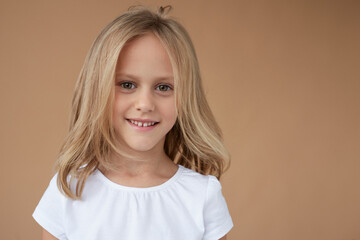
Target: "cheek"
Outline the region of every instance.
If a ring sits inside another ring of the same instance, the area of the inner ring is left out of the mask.
[[[118,123],[120,120],[126,117],[125,115],[126,109],[126,102],[123,100],[122,100],[115,98],[115,99],[112,111],[112,120],[114,124]]]
[[[114,106],[113,110],[114,114],[116,111],[119,115],[119,113],[123,113],[125,109],[129,106],[130,102],[131,101],[127,98],[123,96],[117,95],[115,95],[114,102]]]
[[[169,120],[175,121],[177,117],[175,106],[175,101],[173,100],[171,101],[169,101],[162,104],[162,108],[163,116],[164,116]]]

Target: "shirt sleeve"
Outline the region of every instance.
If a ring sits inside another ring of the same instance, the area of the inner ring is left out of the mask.
[[[206,199],[204,209],[204,216],[205,232],[202,240],[218,240],[229,232],[233,226],[232,218],[231,218],[225,199],[222,194],[221,188],[221,184],[215,176],[209,175],[209,179],[207,189]]]
[[[63,240],[67,239],[65,234],[64,223],[64,207],[65,197],[59,190],[57,186],[57,173],[51,180],[46,190],[36,208],[32,216],[36,221],[42,227],[55,237],[59,239]]]

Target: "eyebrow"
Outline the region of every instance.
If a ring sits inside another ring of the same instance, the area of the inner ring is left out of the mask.
[[[137,80],[141,79],[139,77],[132,74],[124,73],[116,73],[116,77],[121,77],[133,79]],[[153,80],[158,81],[173,81],[174,79],[174,77],[170,75],[171,76],[162,76],[154,78]]]

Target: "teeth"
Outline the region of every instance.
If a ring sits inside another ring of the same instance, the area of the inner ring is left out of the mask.
[[[140,127],[145,127],[152,126],[156,123],[154,122],[148,122],[144,123],[135,121],[134,120],[130,120],[130,122],[134,124],[139,126]]]

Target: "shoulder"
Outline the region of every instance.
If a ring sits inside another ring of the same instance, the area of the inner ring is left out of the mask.
[[[62,187],[59,181],[60,181],[59,176],[59,172],[58,172],[53,175],[53,176],[50,181],[44,195],[49,197],[53,197],[58,199],[58,201],[74,201],[74,200],[65,195],[62,190]],[[67,184],[69,184],[71,192],[75,194],[77,186],[79,180],[78,178],[69,174],[66,179]],[[85,182],[85,188],[94,187],[93,185],[96,185],[97,181],[95,177],[94,178],[95,173],[94,172],[90,174]]]
[[[40,203],[46,203],[46,205],[51,204],[57,204],[64,203],[66,200],[67,202],[67,197],[61,190],[61,186],[58,185],[58,173],[55,173],[51,179],[41,199]],[[75,190],[76,180],[75,182],[71,184],[71,188]],[[70,177],[66,180],[70,181]]]
[[[209,181],[218,181],[216,177],[212,175],[204,175],[193,170],[185,167],[181,165],[178,166],[181,168],[182,172],[181,174],[184,179],[190,180],[194,182],[194,183],[203,184],[207,185]]]
[[[46,194],[51,196],[56,195],[61,195],[61,193],[60,188],[59,188],[57,183],[58,181],[58,173],[56,173],[51,179],[45,193],[48,193]]]
[[[182,169],[181,177],[181,181],[182,183],[187,185],[188,188],[191,188],[197,191],[202,192],[207,195],[209,192],[214,192],[221,191],[221,185],[219,181],[215,176],[211,175],[204,175],[197,172],[191,169],[186,168],[182,166],[180,166]]]

